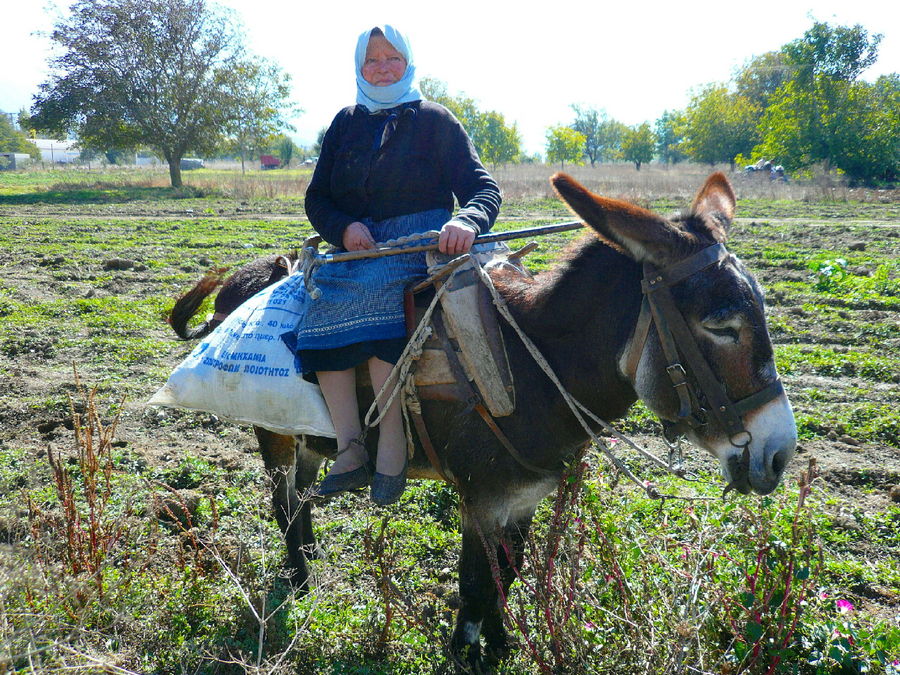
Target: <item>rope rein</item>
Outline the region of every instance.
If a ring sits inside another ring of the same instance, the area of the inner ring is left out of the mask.
[[[674,469],[666,462],[638,446],[606,422],[594,414],[585,406],[574,398],[565,388],[546,359],[533,342],[524,332],[511,314],[505,301],[496,289],[487,274],[481,267],[477,266],[478,274],[491,293],[494,304],[498,311],[514,330],[537,364],[557,388],[578,422],[587,433],[593,442],[613,465],[630,480],[643,489],[650,498],[659,499],[665,497],[653,485],[646,481],[639,480],[623,461],[614,454],[608,444],[592,430],[581,413],[585,414],[608,433],[662,468],[680,477],[685,477],[685,472],[679,469]]]

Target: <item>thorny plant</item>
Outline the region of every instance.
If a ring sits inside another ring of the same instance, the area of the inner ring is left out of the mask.
[[[735,507],[735,518],[724,536],[710,529],[690,506],[673,515],[673,527],[668,527],[663,503],[652,517],[662,520],[662,531],[651,535],[638,525],[605,521],[604,505],[584,484],[586,464],[578,459],[560,481],[544,532],[533,531],[526,543],[524,565],[516,566],[509,545],[502,549],[522,588],[508,598],[502,595],[501,568],[494,557],[493,570],[508,628],[517,632],[533,665],[542,673],[579,672],[613,649],[618,667],[630,662],[637,671],[666,673],[695,672],[698,666],[733,673],[778,673],[797,662],[801,620],[822,563],[807,500],[816,473],[814,461],[800,479],[799,494],[787,531],[781,531],[770,510]],[[726,538],[734,540],[726,551]]]
[[[813,582],[823,565],[820,547],[816,538],[809,507],[806,502],[817,473],[814,457],[799,480],[799,494],[789,531],[783,535],[774,531],[773,523],[762,513],[746,509],[745,517],[756,546],[756,558],[743,565],[723,554],[710,558],[710,577],[715,578],[714,560],[724,559],[741,569],[744,590],[739,593],[721,593],[720,601],[724,622],[732,629],[733,641],[729,656],[734,660],[741,672],[762,673],[790,672],[799,655],[797,649],[800,620],[814,590]],[[720,591],[726,586],[718,584]]]
[[[366,529],[363,538],[363,550],[367,574],[373,578],[384,608],[384,621],[375,644],[375,652],[383,651],[389,642],[395,617],[400,618],[408,629],[414,629],[430,637],[429,643],[449,653],[451,616],[449,609],[441,613],[436,606],[441,604],[438,597],[428,593],[414,599],[404,592],[394,578],[397,574],[399,554],[389,528],[390,516],[384,516],[378,525],[372,520]]]
[[[583,600],[580,596],[585,550],[589,537],[588,524],[580,517],[576,504],[582,493],[584,474],[588,466],[581,452],[560,481],[551,509],[545,537],[528,536],[523,557],[531,572],[524,576],[509,543],[501,538],[501,546],[508,565],[524,588],[513,605],[503,592],[500,566],[495,556],[489,556],[508,625],[519,632],[533,661],[544,673],[569,672],[585,662],[584,641],[579,630],[572,631],[572,627],[586,624]],[[621,580],[621,572],[614,563],[611,568]],[[535,626],[541,626],[541,632],[530,630]]]
[[[96,407],[96,388],[89,391],[81,384],[76,370],[75,379],[77,388],[81,395],[83,413],[77,412],[75,402],[70,398],[75,444],[74,456],[68,460],[52,446],[48,447],[47,456],[52,472],[54,490],[62,513],[48,511],[35,502],[30,494],[27,498],[29,515],[38,561],[45,567],[50,566],[58,554],[54,542],[62,542],[61,557],[68,571],[75,577],[86,575],[94,582],[98,596],[102,598],[104,592],[102,572],[105,560],[125,533],[127,520],[132,514],[131,504],[127,503],[122,511],[112,513],[113,499],[112,479],[114,471],[111,447],[119,417],[118,413],[109,424],[104,424]]]

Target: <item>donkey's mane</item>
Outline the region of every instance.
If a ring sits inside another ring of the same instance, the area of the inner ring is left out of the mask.
[[[550,267],[533,277],[525,277],[518,273],[500,267],[492,273],[492,280],[508,302],[520,311],[527,312],[546,300],[547,295],[557,290],[561,282],[573,268],[584,263],[586,258],[592,258],[604,248],[616,250],[615,246],[593,233],[585,233],[568,244]]]

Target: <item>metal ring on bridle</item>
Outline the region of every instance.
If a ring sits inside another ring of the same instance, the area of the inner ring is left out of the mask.
[[[735,447],[742,448],[747,448],[752,442],[752,436],[751,431],[743,430],[729,436],[729,440]],[[739,442],[735,439],[742,438],[746,436],[746,440],[742,442]]]

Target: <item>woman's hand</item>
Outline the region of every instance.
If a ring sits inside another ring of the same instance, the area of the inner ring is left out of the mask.
[[[376,243],[373,238],[367,226],[362,223],[357,221],[347,226],[342,236],[342,242],[343,246],[346,251],[357,251],[370,249],[374,248]]]
[[[459,255],[468,252],[471,247],[476,236],[476,233],[473,226],[458,221],[452,220],[444,224],[440,231],[438,246],[440,252],[452,255]]]

